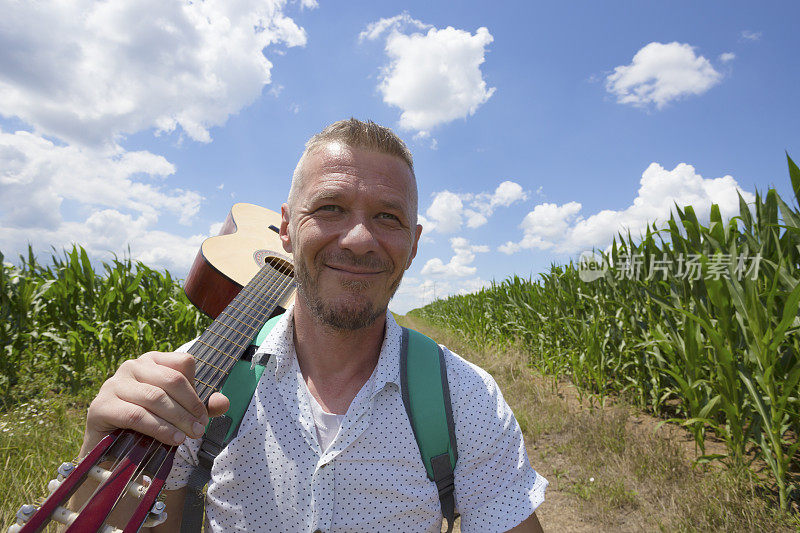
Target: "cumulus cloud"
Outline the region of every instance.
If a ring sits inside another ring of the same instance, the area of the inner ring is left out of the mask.
[[[412,276],[405,276],[389,306],[392,311],[399,314],[404,314],[412,309],[421,307],[435,300],[457,294],[465,294],[475,292],[489,285],[489,282],[477,276],[465,279],[434,279],[426,278],[422,279]]]
[[[168,186],[176,167],[161,155],[145,151],[126,151],[122,146],[125,134],[154,129],[155,133],[176,132],[203,143],[211,140],[210,130],[256,99],[270,80],[272,65],[265,55],[265,47],[305,45],[306,32],[282,12],[287,0],[206,0],[202,2],[162,2],[155,0],[121,0],[110,2],[45,0],[40,2],[5,2],[0,20],[0,116],[16,117],[33,131],[0,132],[0,249],[10,255],[32,243],[37,251],[79,243],[96,257],[125,253],[129,246],[133,256],[154,266],[186,271],[205,235],[182,235],[163,231],[164,223],[191,224],[204,200],[198,192]],[[301,8],[316,8],[316,0],[300,0]]]
[[[478,28],[474,35],[467,31],[450,27],[439,29],[412,18],[406,13],[371,23],[359,36],[360,41],[375,40],[386,35],[385,51],[390,61],[382,70],[378,87],[384,102],[401,109],[400,128],[416,131],[425,139],[434,127],[471,115],[492,96],[496,88],[488,88],[479,66],[485,61],[486,48],[494,40],[486,27]],[[412,30],[428,30],[424,34]]]
[[[654,104],[659,110],[671,102],[690,95],[701,95],[721,81],[722,76],[705,57],[696,55],[692,46],[678,42],[666,43],[651,42],[638,51],[629,65],[617,66],[606,79],[606,90],[617,97],[617,102],[642,107]]]
[[[723,218],[729,218],[740,213],[737,192],[740,188],[735,180],[729,175],[720,178],[706,179],[697,173],[692,165],[681,163],[670,171],[652,162],[642,175],[638,192],[631,205],[622,210],[604,210],[586,217],[580,214],[582,207],[580,203],[572,202],[561,205],[547,203],[539,204],[525,216],[520,226],[523,231],[522,240],[515,242],[510,241],[497,248],[501,252],[512,254],[524,249],[536,249],[551,250],[561,253],[571,253],[594,248],[602,248],[620,233],[626,234],[630,230],[632,236],[637,237],[645,232],[649,223],[656,222],[659,226],[667,220],[676,203],[680,207],[692,205],[699,219],[708,219],[712,202],[718,204]],[[747,202],[754,202],[754,194],[739,191]]]
[[[435,258],[428,260],[422,269],[421,274],[427,276],[435,276],[440,277],[455,278],[471,276],[476,273],[477,268],[471,265],[474,261],[476,257],[475,253],[484,253],[489,251],[489,247],[485,245],[470,245],[468,240],[462,237],[456,237],[449,239],[454,253],[449,262],[445,264],[441,259]]]
[[[249,1],[211,0],[200,2],[165,2],[158,0],[124,0],[109,2],[80,1],[6,2],[0,24],[0,115],[18,117],[35,128],[36,132],[74,143],[97,146],[116,142],[122,135],[152,128],[165,133],[179,128],[193,140],[209,142],[211,127],[223,124],[231,115],[255,100],[269,81],[272,65],[262,52],[266,46],[279,43],[292,47],[306,43],[306,32],[281,12],[286,0]],[[311,8],[316,2],[304,0],[303,5]]]
[[[464,223],[470,228],[477,228],[487,223],[489,218],[498,207],[507,207],[516,202],[526,200],[528,195],[519,184],[511,181],[504,181],[498,185],[494,192],[468,193],[457,194],[446,190],[436,193],[430,207],[426,211],[428,227],[426,231],[436,231],[440,233],[452,233],[460,230]]]
[[[197,237],[184,238],[158,231],[154,228],[164,211],[180,223],[188,226],[199,210],[202,198],[198,192],[166,187],[162,181],[176,170],[165,158],[148,152],[100,151],[69,145],[58,145],[33,133],[21,131],[12,134],[0,132],[0,250],[22,250],[29,242],[59,248],[79,241],[91,250],[102,253],[110,250],[121,254],[130,243],[132,251],[140,251],[139,259],[152,258],[158,266],[187,266],[198,244]]]
[[[365,40],[376,40],[388,31],[399,32],[405,28],[410,27],[422,30],[432,29],[432,25],[423,23],[423,22],[413,18],[406,12],[404,12],[393,17],[381,19],[375,22],[368,24],[366,29],[359,34],[359,41],[362,42]]]

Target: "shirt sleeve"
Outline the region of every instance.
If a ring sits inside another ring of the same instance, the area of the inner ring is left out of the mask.
[[[548,482],[530,466],[521,429],[495,381],[489,374],[443,347],[447,368],[456,435],[458,458],[455,471],[455,502],[457,511],[461,514],[461,529],[464,533],[475,532],[504,532],[514,527],[530,516],[543,501]]]

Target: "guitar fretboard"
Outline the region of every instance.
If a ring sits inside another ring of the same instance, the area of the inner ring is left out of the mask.
[[[206,401],[212,393],[220,390],[231,369],[264,324],[274,311],[287,292],[293,290],[294,284],[291,268],[288,264],[281,262],[272,263],[268,262],[239,293],[200,336],[188,351],[196,360],[195,387],[201,400]]]

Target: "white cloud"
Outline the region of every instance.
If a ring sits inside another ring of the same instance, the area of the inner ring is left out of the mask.
[[[181,224],[189,224],[198,212],[202,198],[197,192],[169,188],[162,184],[163,179],[174,172],[174,166],[162,157],[148,152],[98,151],[83,147],[60,146],[35,134],[22,131],[12,134],[0,132],[0,250],[23,250],[29,241],[39,248],[53,246],[58,249],[78,241],[91,251],[103,254],[110,250],[122,254],[129,244],[137,259],[153,259],[155,266],[188,267],[199,243],[198,236],[185,238],[155,230],[155,226],[163,212],[173,215]]]
[[[368,24],[367,28],[359,34],[359,41],[369,40],[370,41],[375,40],[388,31],[393,31],[400,32],[403,28],[410,27],[422,30],[432,28],[432,25],[424,23],[411,17],[406,11],[393,17],[381,19],[375,22]]]
[[[462,223],[463,202],[458,195],[446,190],[435,194],[433,202],[426,212],[427,217],[431,220],[431,230],[435,230],[441,233],[450,233],[460,230]]]
[[[287,1],[209,0],[201,2],[166,2],[159,0],[141,0],[52,2],[5,2],[0,27],[0,114],[17,117],[32,125],[37,133],[53,136],[68,142],[95,146],[112,144],[125,134],[153,128],[166,133],[180,127],[191,139],[210,142],[209,128],[223,124],[229,116],[255,100],[269,81],[272,65],[262,52],[268,45],[280,43],[290,46],[305,45],[306,33],[281,11]],[[302,5],[310,7],[315,3],[305,0]]]
[[[524,217],[520,227],[523,231],[523,238],[517,242],[507,242],[497,250],[509,254],[525,249],[550,249],[562,253],[571,253],[594,248],[602,248],[620,233],[626,234],[629,229],[633,238],[637,238],[646,231],[648,223],[656,222],[660,228],[669,217],[675,203],[682,208],[686,205],[692,205],[699,219],[708,221],[711,203],[718,203],[722,217],[727,219],[740,213],[737,192],[739,185],[730,175],[719,178],[707,179],[696,173],[693,166],[682,163],[670,171],[652,162],[642,175],[637,196],[630,206],[622,210],[603,210],[584,218],[580,213],[582,206],[576,202],[559,205],[547,203],[538,205]],[[754,194],[742,192],[743,198],[748,202],[754,202]]]
[[[489,285],[489,282],[479,277],[464,279],[421,279],[411,276],[405,276],[389,306],[392,311],[403,315],[412,309],[421,307],[435,300],[447,297],[456,294],[465,294],[475,292]]]
[[[478,28],[473,36],[470,32],[450,27],[439,29],[412,18],[406,13],[372,23],[359,36],[360,40],[373,40],[387,34],[385,49],[390,62],[382,70],[378,87],[384,102],[401,109],[400,128],[414,130],[425,136],[436,126],[472,115],[492,96],[496,88],[487,88],[479,66],[485,61],[486,47],[493,41],[493,37],[485,27]],[[400,30],[409,27],[422,30],[427,29],[427,33],[404,33]]]
[[[740,34],[740,39],[743,40],[756,41],[760,40],[762,33],[760,32],[756,32],[749,30],[743,30]]]
[[[734,53],[730,52],[724,52],[726,53],[722,53],[719,57],[719,59],[722,63],[726,63],[733,60],[736,57]]]
[[[474,262],[476,253],[484,253],[489,251],[489,247],[485,245],[470,245],[466,238],[460,237],[455,237],[450,239],[451,246],[454,254],[446,265],[440,258],[435,258],[428,260],[422,269],[421,274],[425,276],[433,276],[451,278],[465,277],[474,275],[478,271],[476,267],[470,265]]]
[[[429,231],[434,230],[440,233],[452,233],[461,229],[465,218],[467,227],[476,228],[487,223],[489,218],[498,207],[507,207],[518,201],[522,201],[527,198],[527,194],[519,184],[511,181],[503,181],[493,192],[471,193],[456,194],[447,190],[435,193],[433,202],[426,212],[428,219]],[[465,207],[466,203],[470,207]]]
[[[617,66],[606,79],[606,90],[617,97],[617,102],[642,107],[654,104],[659,110],[670,102],[687,96],[703,94],[721,81],[722,76],[704,56],[697,56],[690,45],[674,42],[666,44],[655,42],[651,42],[638,51],[629,65]]]
[[[31,243],[37,251],[80,243],[95,257],[108,257],[109,253],[125,254],[129,245],[133,256],[151,265],[186,271],[205,235],[179,235],[162,230],[164,219],[186,225],[193,221],[203,199],[199,193],[168,186],[168,179],[177,169],[162,156],[146,151],[126,151],[121,145],[125,134],[152,129],[159,133],[176,131],[198,141],[211,141],[210,128],[224,124],[228,117],[256,99],[269,82],[272,66],[263,53],[269,45],[304,46],[307,34],[282,12],[287,0],[208,0],[201,2],[162,2],[154,0],[104,2],[47,0],[40,2],[5,2],[0,20],[0,115],[25,121],[33,131],[0,132],[0,250],[13,254]],[[301,8],[315,8],[317,0],[300,0]],[[274,96],[279,96],[281,87],[275,87]]]

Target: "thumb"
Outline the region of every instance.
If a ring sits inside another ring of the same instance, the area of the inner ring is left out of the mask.
[[[227,397],[220,393],[214,393],[209,398],[207,406],[209,417],[215,417],[223,414],[230,408],[230,403]]]

